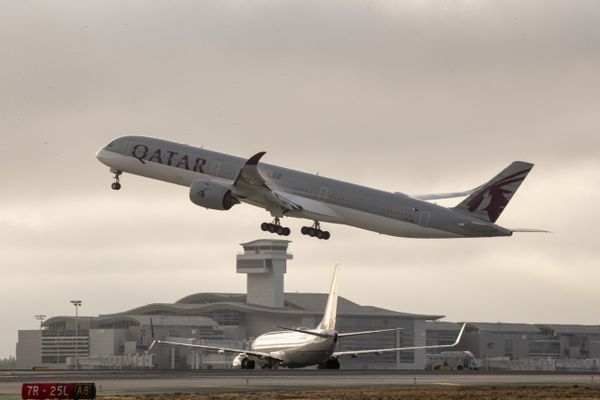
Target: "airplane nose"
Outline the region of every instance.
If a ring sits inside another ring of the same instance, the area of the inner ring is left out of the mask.
[[[101,149],[97,151],[96,156],[97,159],[102,162],[104,157],[103,153],[103,149]]]

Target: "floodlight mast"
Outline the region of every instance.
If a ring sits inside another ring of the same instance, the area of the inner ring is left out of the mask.
[[[44,329],[43,328],[43,322],[46,318],[47,316],[43,314],[39,314],[34,316],[35,319],[40,321],[40,330]]]
[[[81,306],[82,302],[81,300],[72,300],[70,301],[75,307],[75,370],[78,370],[78,324],[78,308]]]

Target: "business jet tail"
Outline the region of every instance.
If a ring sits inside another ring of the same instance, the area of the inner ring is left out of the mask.
[[[325,312],[321,321],[316,329],[319,330],[334,330],[336,325],[337,303],[338,299],[337,286],[337,273],[339,264],[336,264],[332,280],[330,292],[328,298],[326,307]]]
[[[481,220],[489,222],[495,223],[512,197],[533,167],[531,163],[519,161],[515,161],[506,168],[487,183],[481,186],[454,208],[454,210],[471,215]]]

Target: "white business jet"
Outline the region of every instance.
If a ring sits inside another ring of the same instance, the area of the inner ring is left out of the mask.
[[[407,351],[421,349],[431,349],[448,348],[456,346],[461,338],[466,324],[463,325],[454,343],[445,345],[416,346],[379,349],[364,349],[344,351],[336,351],[338,340],[342,340],[346,337],[401,330],[397,328],[357,332],[341,333],[336,330],[337,298],[337,266],[335,267],[331,288],[322,320],[315,329],[283,327],[277,326],[281,331],[269,332],[259,336],[253,341],[249,349],[238,349],[161,340],[154,340],[151,345],[150,350],[155,344],[187,347],[218,352],[227,352],[237,354],[233,361],[233,368],[252,369],[257,367],[264,368],[274,368],[280,366],[291,368],[299,368],[316,365],[320,368],[329,369],[339,369],[340,365],[338,358],[346,356],[356,357],[366,354],[379,354],[387,352]]]

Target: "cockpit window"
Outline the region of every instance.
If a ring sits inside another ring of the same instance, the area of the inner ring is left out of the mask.
[[[113,146],[114,142],[115,141],[111,142],[105,147],[109,148]]]

